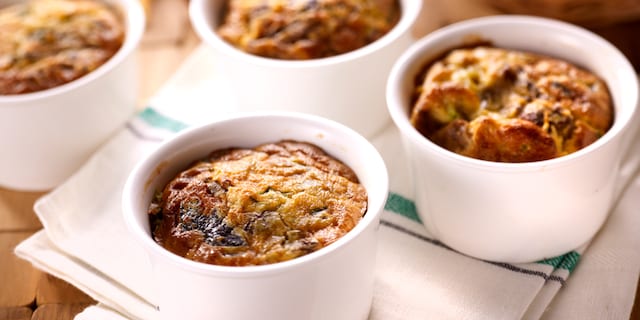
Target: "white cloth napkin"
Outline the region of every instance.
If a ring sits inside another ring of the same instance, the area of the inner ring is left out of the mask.
[[[374,300],[369,319],[395,320],[399,319],[628,319],[633,303],[640,266],[640,217],[638,213],[640,194],[640,178],[637,173],[640,160],[640,145],[634,144],[629,163],[622,171],[620,189],[624,193],[604,227],[591,243],[555,259],[527,264],[490,263],[467,257],[447,248],[429,235],[418,221],[408,183],[409,179],[398,133],[391,121],[385,130],[369,138],[382,154],[389,169],[391,194],[381,223]],[[150,106],[134,118],[93,156],[78,172],[62,185],[37,201],[35,210],[43,225],[43,229],[17,246],[14,253],[42,270],[65,280],[82,290],[99,302],[80,313],[75,319],[154,319],[156,312],[153,285],[146,256],[128,234],[121,215],[120,200],[123,185],[134,164],[157,146],[159,142],[187,126],[227,116],[235,112],[222,75],[216,73],[215,54],[205,47],[199,47],[150,102]]]

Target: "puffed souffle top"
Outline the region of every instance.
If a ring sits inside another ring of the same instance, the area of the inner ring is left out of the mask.
[[[229,0],[227,10],[222,25],[217,28],[217,32],[222,38],[242,51],[259,56],[278,59],[297,60],[324,58],[349,52],[365,46],[375,41],[390,31],[398,23],[401,8],[396,0],[234,0]]]
[[[348,232],[361,220],[367,209],[367,192],[351,169],[316,146],[305,142],[289,141],[261,144],[254,148],[234,148],[214,151],[210,156],[197,162],[168,182],[164,188],[158,191],[149,208],[150,221],[153,238],[166,249],[178,255],[192,260],[216,265],[235,266],[264,265],[293,259],[318,250],[334,242]]]
[[[0,44],[0,94],[5,95],[22,94],[44,90],[62,85],[86,75],[106,62],[119,50],[124,41],[125,33],[121,15],[118,9],[105,2],[94,0],[33,0],[3,8],[0,12],[0,33],[2,37]]]
[[[484,46],[452,50],[426,67],[423,73],[416,79],[415,100],[411,114],[411,122],[421,134],[442,147],[459,154],[483,160],[502,162],[527,162],[551,159],[572,153],[589,145],[606,133],[611,126],[614,118],[613,106],[606,83],[596,75],[569,62],[537,54]]]

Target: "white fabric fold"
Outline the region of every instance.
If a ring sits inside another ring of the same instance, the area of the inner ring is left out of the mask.
[[[370,139],[382,154],[389,169],[391,196],[381,222],[374,300],[370,318],[376,320],[410,319],[624,319],[629,317],[640,270],[640,220],[638,213],[640,195],[640,178],[637,174],[640,155],[640,145],[634,144],[629,159],[633,160],[623,171],[619,189],[625,191],[606,224],[593,241],[560,259],[519,265],[486,262],[467,257],[449,249],[431,237],[416,219],[405,162],[398,132],[391,123],[385,131]],[[92,157],[84,166],[65,183],[37,201],[35,209],[45,228],[18,245],[15,250],[18,256],[33,263],[35,267],[66,280],[100,302],[78,315],[75,319],[153,319],[155,315],[154,290],[149,263],[144,253],[129,236],[123,221],[120,202],[122,188],[131,169],[146,154],[151,151],[164,139],[182,127],[224,117],[233,113],[233,102],[226,91],[223,75],[216,74],[214,53],[200,46],[150,102],[152,108],[133,119]]]

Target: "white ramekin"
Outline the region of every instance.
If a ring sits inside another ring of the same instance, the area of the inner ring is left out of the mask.
[[[125,222],[137,242],[148,254],[153,271],[153,277],[157,295],[155,303],[159,305],[159,318],[164,319],[301,319],[324,319],[343,320],[366,319],[372,302],[377,234],[380,217],[388,194],[388,178],[385,164],[376,149],[361,135],[339,123],[313,115],[281,112],[256,112],[232,117],[187,129],[164,143],[135,167],[127,181],[123,193],[123,209]],[[315,144],[353,169],[368,192],[368,210],[356,227],[334,243],[313,253],[288,261],[268,265],[237,267],[211,265],[192,261],[173,254],[156,243],[151,237],[147,210],[154,193],[193,161],[204,157],[214,150],[231,147],[254,147],[262,143],[279,141],[283,139],[292,139]]]
[[[524,16],[493,16],[464,21],[445,27],[426,36],[417,42],[401,56],[392,69],[387,85],[387,101],[390,114],[401,133],[414,180],[413,185],[418,213],[428,230],[444,243],[460,252],[482,259],[509,262],[528,262],[556,256],[577,248],[589,240],[603,224],[612,205],[617,175],[629,140],[629,130],[639,124],[632,122],[638,103],[638,83],[633,67],[618,49],[597,35],[579,27],[555,20]],[[478,160],[456,154],[440,147],[424,137],[409,122],[410,99],[416,75],[424,64],[451,49],[479,39],[488,40],[493,46],[536,52],[567,60],[590,70],[604,79],[610,89],[615,109],[615,119],[612,128],[596,142],[572,154],[551,160],[527,163],[501,163]]]
[[[138,0],[110,0],[122,13],[125,26],[125,39],[122,47],[112,58],[92,72],[74,81],[54,88],[32,93],[16,95],[0,95],[0,149],[2,153],[0,160],[0,186],[18,190],[33,191],[41,191],[50,189],[58,185],[78,169],[99,146],[131,117],[135,111],[138,94],[137,89],[137,67],[135,51],[141,39],[145,25],[144,11]]]
[[[320,115],[346,124],[367,137],[372,136],[390,122],[385,105],[385,85],[388,74],[394,61],[414,40],[411,29],[421,10],[422,1],[414,0],[400,0],[402,11],[400,21],[387,35],[364,47],[345,54],[327,58],[297,61],[271,59],[248,54],[227,43],[216,34],[215,29],[221,22],[225,1],[217,0],[191,0],[189,9],[191,21],[195,30],[207,45],[215,49],[221,74],[229,81],[237,109],[245,111],[276,109],[274,110],[296,111]]]

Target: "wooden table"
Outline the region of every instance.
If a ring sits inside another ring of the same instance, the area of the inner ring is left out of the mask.
[[[42,228],[32,209],[33,202],[45,193],[19,192],[0,188],[0,320],[53,319],[71,319],[87,306],[96,303],[91,298],[67,283],[34,268],[28,263],[13,256],[13,249],[20,242]],[[140,47],[139,54],[141,78],[140,84],[139,107],[143,107],[145,103],[173,73],[183,60],[200,42],[191,28],[186,11],[187,0],[152,0],[149,10],[150,16],[146,32]],[[480,4],[474,0],[450,0],[446,2],[435,0],[425,0],[425,6],[414,32],[419,36],[449,23],[477,16],[499,13],[498,11]],[[640,43],[633,41],[640,30],[640,23],[633,22],[618,26],[601,28],[596,31],[610,39],[628,55],[637,68],[640,64]],[[640,318],[640,300],[637,295],[631,319]]]

